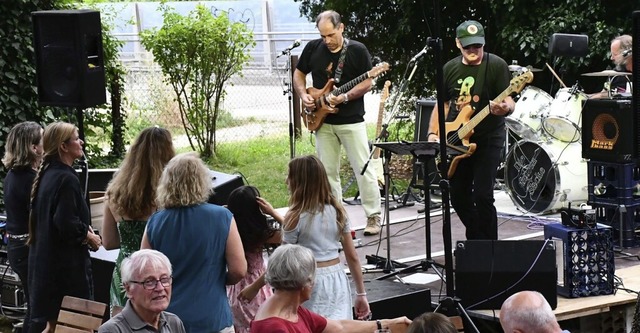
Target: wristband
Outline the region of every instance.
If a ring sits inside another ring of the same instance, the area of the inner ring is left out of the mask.
[[[438,134],[434,132],[430,132],[427,134],[427,138],[428,137],[433,134],[433,135],[437,135]]]
[[[347,104],[349,100],[348,97],[349,96],[345,93],[343,94],[344,98],[343,104]]]
[[[380,330],[382,330],[382,325],[381,320],[376,320],[377,329]]]
[[[366,292],[360,293],[356,292],[356,294],[355,292],[356,296],[367,296],[367,293]]]

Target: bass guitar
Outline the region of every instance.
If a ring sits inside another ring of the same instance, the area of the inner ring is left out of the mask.
[[[307,93],[311,95],[314,100],[315,108],[312,110],[306,108],[301,113],[302,121],[309,131],[316,131],[321,127],[327,115],[332,113],[336,113],[340,110],[335,106],[328,103],[327,99],[329,95],[338,96],[347,92],[353,88],[358,84],[369,78],[374,78],[389,70],[390,67],[388,63],[382,62],[370,70],[346,83],[334,90],[334,80],[330,79],[325,86],[321,89],[311,87],[307,88]]]
[[[447,174],[448,178],[452,177],[460,160],[471,156],[476,151],[476,143],[469,143],[469,138],[473,135],[475,127],[490,114],[489,104],[471,118],[474,110],[470,107],[463,108],[454,121],[445,123],[445,129],[447,140],[446,146],[461,153],[452,158]],[[525,86],[533,80],[533,72],[525,72],[511,80],[509,85],[503,92],[493,99],[493,103],[500,103],[508,96],[519,93]]]

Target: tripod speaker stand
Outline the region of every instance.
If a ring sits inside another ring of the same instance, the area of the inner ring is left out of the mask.
[[[430,210],[425,210],[425,240],[426,244],[425,259],[419,263],[396,271],[392,264],[390,250],[389,195],[389,165],[392,153],[399,155],[411,155],[415,158],[421,160],[424,166],[427,161],[436,156],[439,144],[430,142],[384,142],[374,144],[385,152],[384,170],[385,182],[385,210],[387,246],[387,257],[384,270],[386,274],[377,278],[378,281],[405,272],[412,271],[419,267],[426,271],[430,266],[444,281],[444,276],[435,267],[445,268],[431,259],[431,239],[430,216]],[[425,191],[425,202],[430,202],[429,191]],[[426,181],[424,176],[422,182]]]

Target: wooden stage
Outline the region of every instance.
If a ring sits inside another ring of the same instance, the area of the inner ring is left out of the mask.
[[[586,317],[600,314],[604,314],[615,310],[621,312],[624,319],[626,332],[631,332],[632,325],[637,299],[637,294],[631,293],[620,289],[613,295],[596,296],[575,298],[567,298],[562,296],[558,296],[558,303],[557,307],[554,311],[559,322],[579,318],[585,319],[585,324],[590,322]],[[615,275],[620,278],[624,288],[635,291],[640,290],[640,264],[622,269],[616,270]],[[498,321],[500,310],[468,310],[470,316],[483,319]],[[600,327],[585,328],[579,332],[603,332]]]

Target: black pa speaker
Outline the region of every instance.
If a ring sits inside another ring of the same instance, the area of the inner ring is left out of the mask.
[[[468,240],[458,242],[455,251],[456,262],[455,280],[456,296],[460,298],[462,304],[465,308],[473,310],[482,309],[499,309],[504,301],[514,293],[525,290],[532,290],[540,292],[554,309],[557,305],[556,282],[557,273],[556,268],[556,252],[554,242],[539,240],[521,240],[517,241],[497,240]]]
[[[614,100],[610,99],[588,99],[584,106],[582,114],[582,154],[583,158],[606,162],[629,162],[640,156],[639,135],[640,124],[637,123],[640,119],[632,109],[631,100],[627,99]]]
[[[431,294],[430,289],[426,289],[417,285],[404,284],[386,280],[373,280],[369,281],[365,281],[364,285],[373,319],[379,319],[394,318],[402,316],[407,316],[410,320],[426,312],[431,312]]]
[[[106,103],[105,79],[100,12],[92,10],[52,10],[50,11],[37,11],[32,13],[34,33],[34,46],[36,57],[37,86],[39,103],[43,105],[69,107],[90,107]]]
[[[549,54],[556,56],[583,57],[587,55],[588,51],[588,36],[586,35],[569,34],[561,33],[554,33],[550,38],[548,50],[549,50]]]
[[[230,194],[235,189],[244,185],[244,183],[241,177],[237,175],[232,175],[214,171],[211,170],[210,172],[213,185],[213,194],[209,198],[208,202],[219,205],[226,205]]]

